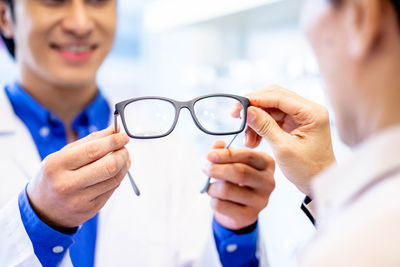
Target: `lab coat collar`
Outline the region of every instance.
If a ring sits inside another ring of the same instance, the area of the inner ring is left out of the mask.
[[[19,118],[15,114],[4,88],[4,87],[0,89],[0,136],[1,146],[3,149],[0,153],[8,153],[1,156],[8,157],[13,160],[29,181],[37,172],[40,165],[40,158],[33,140],[28,130]]]
[[[15,118],[13,110],[10,102],[6,94],[5,89],[4,87],[1,87],[0,94],[0,105],[1,109],[0,116],[0,136],[13,134],[15,131]]]
[[[331,167],[315,178],[312,185],[313,195],[317,208],[319,221],[323,220],[333,212],[340,209],[345,205],[351,203],[353,197],[356,197],[359,192],[366,186],[381,178],[381,176],[400,167],[400,124],[378,134],[370,138],[357,147],[351,157],[345,162],[339,166],[336,165]]]
[[[6,93],[4,85],[0,89],[0,139],[1,143],[0,148],[3,144],[12,147],[9,149],[2,149],[8,153],[12,150],[12,155],[4,155],[7,157],[11,157],[16,164],[25,175],[28,180],[32,179],[39,169],[41,160],[35,144],[29,131],[20,119],[16,115]],[[110,119],[113,117],[110,111]]]

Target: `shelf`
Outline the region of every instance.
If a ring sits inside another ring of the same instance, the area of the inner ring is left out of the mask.
[[[147,32],[159,32],[171,30],[182,27],[205,23],[223,23],[227,20],[227,23],[234,22],[257,24],[267,24],[285,21],[292,21],[297,20],[300,9],[300,0],[205,0],[201,1],[187,0],[161,0],[151,3],[145,10],[144,15],[144,25]]]

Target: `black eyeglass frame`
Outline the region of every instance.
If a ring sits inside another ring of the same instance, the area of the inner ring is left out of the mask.
[[[209,94],[203,96],[197,97],[189,101],[179,101],[168,98],[155,96],[141,97],[135,98],[120,102],[115,105],[114,120],[115,129],[117,126],[117,118],[120,114],[122,122],[126,132],[131,138],[140,139],[152,139],[161,138],[167,136],[172,133],[175,128],[178,121],[181,109],[186,108],[188,109],[197,127],[202,131],[210,135],[214,135],[218,136],[223,135],[230,135],[237,134],[241,132],[245,129],[247,116],[247,109],[250,105],[250,101],[246,98],[241,96],[230,94]],[[126,123],[124,113],[125,107],[129,104],[141,100],[160,100],[168,102],[172,104],[175,108],[175,118],[173,124],[167,133],[161,135],[153,136],[135,136],[130,133]],[[230,132],[223,132],[221,133],[211,132],[205,129],[200,123],[195,114],[194,107],[197,102],[204,99],[214,97],[226,97],[234,99],[240,102],[242,106],[243,114],[243,121],[241,126],[239,130]]]

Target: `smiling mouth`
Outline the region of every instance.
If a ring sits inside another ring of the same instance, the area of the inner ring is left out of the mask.
[[[97,49],[98,45],[77,44],[66,45],[51,44],[50,47],[59,51],[63,51],[72,53],[76,54],[80,54],[85,53],[92,52]]]

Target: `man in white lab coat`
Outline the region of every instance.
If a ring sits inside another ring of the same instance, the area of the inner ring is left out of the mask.
[[[214,148],[228,156],[219,158],[208,155],[212,165],[206,171],[213,171],[215,178],[226,180],[211,185],[208,192],[212,199],[213,215],[205,197],[199,196],[199,159],[187,156],[196,153],[174,136],[152,142],[134,142],[128,145],[129,139],[125,133],[114,134],[113,128],[108,127],[111,111],[109,104],[97,87],[96,72],[112,46],[116,24],[116,0],[73,0],[51,1],[0,0],[0,30],[10,52],[14,53],[19,69],[19,80],[0,91],[0,172],[0,266],[7,266],[197,266],[255,266],[264,261],[263,252],[259,245],[257,215],[267,204],[269,196],[274,187],[273,177],[274,161],[265,154],[249,151],[225,150],[220,142]],[[132,165],[133,174],[144,194],[136,199],[127,182],[122,180]],[[133,164],[127,149],[134,155]],[[105,205],[104,210],[97,212]]]
[[[317,234],[299,255],[300,266],[400,266],[399,242],[400,230],[400,77],[400,0],[307,0],[304,5],[303,24],[310,42],[316,54],[336,118],[339,132],[343,141],[354,148],[354,154],[342,164],[335,164],[319,174],[320,170],[335,162],[331,144],[328,114],[326,109],[278,86],[273,86],[253,93],[248,96],[253,107],[248,109],[248,123],[251,128],[248,132],[248,146],[256,147],[263,136],[271,145],[278,163],[288,179],[312,199],[308,209],[316,216]]]

